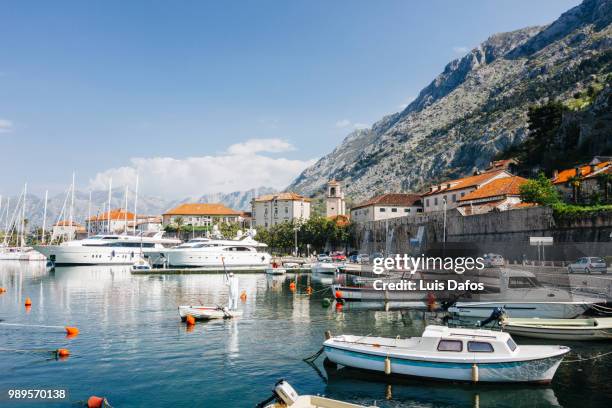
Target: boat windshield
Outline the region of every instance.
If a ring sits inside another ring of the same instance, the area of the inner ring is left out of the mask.
[[[535,277],[519,276],[515,277],[509,277],[508,286],[510,288],[532,288],[541,287],[541,285]]]

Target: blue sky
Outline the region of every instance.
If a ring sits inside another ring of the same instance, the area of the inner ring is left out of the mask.
[[[145,193],[160,191],[160,181],[168,184],[162,193],[177,195],[236,190],[259,183],[280,188],[305,166],[333,149],[353,128],[371,124],[386,114],[398,111],[440,72],[448,61],[458,57],[494,33],[548,23],[579,2],[575,0],[435,1],[179,1],[3,2],[0,26],[0,137],[4,171],[0,172],[0,194],[15,193],[26,180],[35,192],[64,190],[75,169],[79,189],[98,188],[112,175],[115,185],[131,181],[138,170]]]

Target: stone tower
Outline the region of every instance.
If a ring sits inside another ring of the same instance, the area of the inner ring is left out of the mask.
[[[346,206],[344,198],[344,194],[341,184],[333,179],[327,183],[326,206],[326,216],[331,217],[340,215],[345,216],[346,214]]]

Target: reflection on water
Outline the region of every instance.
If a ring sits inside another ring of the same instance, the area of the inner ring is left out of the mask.
[[[8,388],[62,388],[69,392],[67,401],[46,402],[40,406],[67,406],[95,394],[106,396],[114,406],[233,407],[250,407],[267,396],[276,379],[285,378],[300,392],[325,395],[368,405],[375,402],[383,407],[565,406],[605,406],[611,397],[612,364],[610,359],[562,365],[550,387],[459,384],[365,376],[362,372],[346,369],[325,371],[320,357],[316,364],[323,377],[301,360],[319,350],[325,332],[402,336],[420,335],[427,324],[442,324],[439,316],[414,310],[383,310],[382,306],[349,304],[340,310],[322,307],[321,298],[332,296],[322,283],[306,274],[289,274],[285,276],[267,276],[263,274],[238,274],[241,287],[248,295],[240,305],[245,315],[239,319],[198,324],[190,329],[181,323],[177,311],[178,304],[226,304],[228,290],[223,275],[172,275],[132,276],[128,267],[110,266],[57,268],[54,272],[46,272],[44,265],[3,262],[0,266],[0,286],[8,290],[0,296],[0,318],[6,322],[57,326],[74,325],[82,331],[79,336],[68,340],[60,329],[0,326],[0,405],[22,407],[28,404],[7,400]],[[609,343],[569,344],[582,358],[610,350]],[[72,354],[67,360],[58,361],[41,352],[10,352],[6,350],[53,350],[62,347],[69,348]],[[33,305],[29,313],[23,306],[26,297],[31,297]],[[304,293],[309,284],[315,292],[312,298]],[[298,288],[292,293],[288,285],[295,280]],[[518,342],[538,343],[522,339]]]

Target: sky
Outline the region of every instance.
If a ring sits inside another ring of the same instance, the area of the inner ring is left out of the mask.
[[[4,171],[0,171],[0,195],[16,194],[27,181],[29,190],[37,194],[64,192],[76,172],[77,189],[105,189],[111,176],[114,185],[133,184],[138,172],[143,193],[177,197],[242,190],[263,186],[284,188],[305,168],[337,146],[352,130],[369,126],[383,116],[403,109],[451,60],[460,57],[494,33],[550,23],[579,0],[366,1],[191,1],[59,1],[55,2],[3,1],[0,17],[0,146]]]

